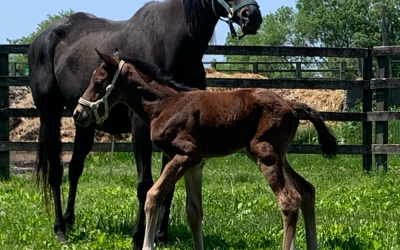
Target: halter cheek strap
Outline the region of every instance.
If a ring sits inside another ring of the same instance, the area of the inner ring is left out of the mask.
[[[97,125],[101,125],[108,117],[109,111],[108,101],[107,99],[111,92],[114,88],[115,83],[121,71],[123,66],[125,63],[125,61],[121,60],[119,64],[118,70],[116,72],[112,80],[111,84],[106,87],[106,92],[104,96],[100,99],[94,102],[91,102],[81,97],[78,101],[81,105],[89,107],[93,112],[95,116]],[[103,116],[101,117],[99,116],[98,109],[101,104],[104,104],[105,112]]]
[[[215,16],[219,19],[225,22],[229,25],[232,36],[233,37],[235,37],[239,39],[243,38],[246,34],[241,35],[243,36],[238,36],[233,26],[233,21],[232,21],[235,11],[247,5],[253,5],[259,8],[259,7],[258,3],[254,0],[246,0],[231,8],[224,0],[217,0],[220,5],[227,11],[227,20],[223,19],[218,15],[217,14],[215,10],[215,3],[214,5],[215,0],[212,0],[212,8]]]

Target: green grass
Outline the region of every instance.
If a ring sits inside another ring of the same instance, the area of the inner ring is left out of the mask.
[[[69,233],[68,242],[64,244],[57,243],[52,229],[53,217],[53,209],[47,214],[43,206],[40,193],[37,189],[31,174],[13,175],[11,181],[0,183],[0,249],[131,249],[130,233],[136,216],[137,203],[136,192],[136,172],[131,153],[117,153],[114,157],[113,175],[109,176],[109,154],[91,154],[86,162],[85,170],[80,182],[76,207],[76,218],[75,225]],[[319,249],[400,249],[400,209],[400,158],[391,155],[388,174],[370,174],[362,173],[361,156],[340,156],[336,161],[329,161],[318,155],[292,155],[288,159],[294,169],[316,186],[317,194],[316,206],[318,239]],[[205,249],[280,249],[282,238],[282,230],[281,217],[273,195],[257,167],[243,155],[237,154],[228,157],[212,159],[206,163],[204,170],[203,199],[204,216],[203,225]],[[187,225],[184,205],[185,197],[183,182],[179,181],[173,201],[170,225],[168,249],[192,249],[192,239]],[[300,216],[297,235],[297,249],[306,249],[304,226]],[[160,170],[161,159],[160,154],[153,154],[153,172],[156,179]],[[63,198],[65,203],[67,196],[68,179],[66,171],[64,178]]]

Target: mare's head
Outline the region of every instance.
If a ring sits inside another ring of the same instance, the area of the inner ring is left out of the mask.
[[[213,8],[214,14],[219,17],[223,17],[227,18],[227,20],[233,34],[236,34],[230,22],[234,22],[240,26],[244,34],[256,34],[261,24],[262,20],[262,16],[259,7],[258,3],[254,0],[210,0],[212,4]]]
[[[100,53],[96,48],[96,53],[103,61],[101,65],[94,70],[89,85],[79,101],[73,113],[73,117],[77,124],[85,127],[90,125],[95,122],[100,125],[107,119],[108,115],[109,109],[119,102],[123,97],[123,89],[118,86],[120,84],[115,84],[119,76],[121,79],[121,74],[124,64],[124,60],[115,59],[107,55]]]

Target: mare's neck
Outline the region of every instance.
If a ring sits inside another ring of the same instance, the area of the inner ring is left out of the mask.
[[[188,34],[193,40],[197,42],[199,48],[203,55],[213,35],[215,27],[218,21],[218,19],[215,15],[212,9],[211,2],[212,0],[183,0],[184,9],[186,18],[186,22],[188,23]],[[214,4],[219,4],[218,2]]]
[[[129,73],[125,81],[126,86],[124,90],[124,101],[148,126],[152,120],[158,117],[161,112],[168,103],[176,101],[179,97],[179,92],[170,87],[156,81],[150,78],[130,64],[129,65]]]
[[[140,30],[140,35],[145,37],[150,40],[155,38],[165,43],[166,36],[170,38],[171,46],[178,44],[180,45],[175,48],[178,49],[185,44],[191,46],[185,43],[195,43],[197,46],[202,56],[208,45],[213,35],[214,30],[218,20],[212,9],[211,0],[167,0],[163,2],[150,2],[146,4],[135,13],[127,23],[128,27],[131,31],[136,31]],[[127,32],[127,34],[136,34],[136,32]],[[153,41],[156,45],[158,41]]]

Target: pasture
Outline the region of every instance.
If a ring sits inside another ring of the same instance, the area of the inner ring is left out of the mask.
[[[53,218],[51,206],[48,215],[42,203],[41,194],[34,181],[31,173],[20,175],[11,175],[10,181],[0,183],[0,249],[132,249],[130,234],[135,218],[138,204],[136,196],[136,170],[131,153],[115,153],[113,175],[109,174],[109,153],[93,153],[85,160],[85,168],[78,191],[76,218],[74,227],[69,231],[68,242],[64,244],[57,243],[52,229]],[[399,249],[400,215],[400,156],[390,156],[389,169],[388,174],[376,173],[368,174],[361,171],[362,156],[340,156],[332,162],[319,155],[289,154],[289,161],[295,170],[316,186],[317,194],[316,207],[318,242],[320,249]],[[240,153],[227,157],[208,160],[204,169],[203,201],[204,212],[203,229],[205,249],[280,249],[282,240],[281,217],[272,193],[256,166]],[[186,222],[184,185],[182,179],[177,185],[172,207],[168,249],[192,249],[192,238]],[[300,219],[297,234],[297,249],[306,249],[304,228]],[[153,175],[156,179],[160,171],[161,159],[160,153],[153,153]],[[65,203],[67,195],[68,171],[65,171],[63,181],[63,198]]]

